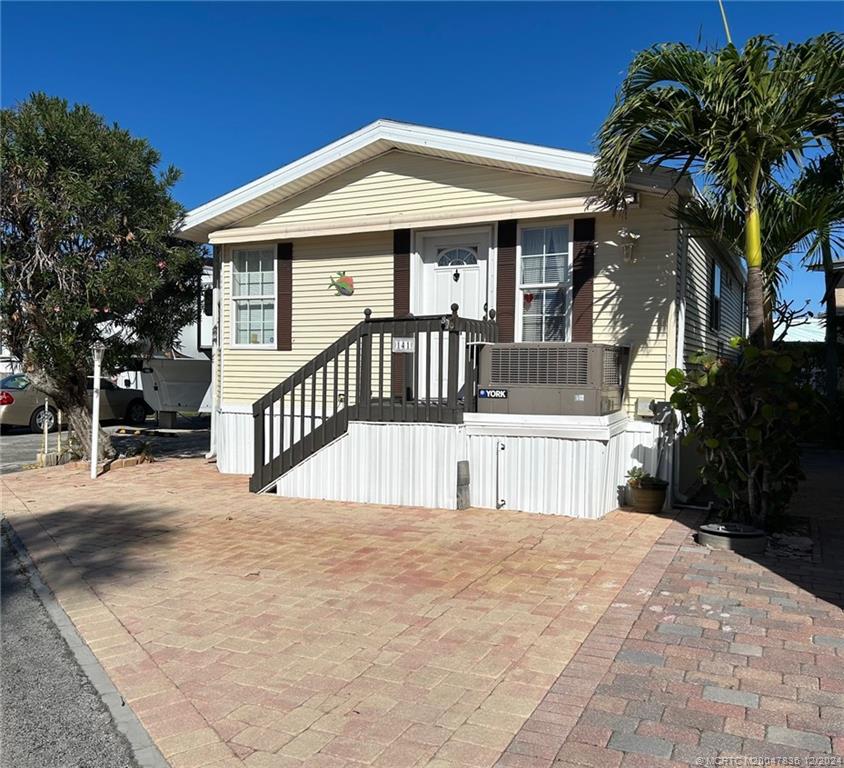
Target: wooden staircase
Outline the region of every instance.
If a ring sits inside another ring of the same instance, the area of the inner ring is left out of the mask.
[[[249,483],[251,492],[264,492],[291,469],[347,432],[349,421],[461,423],[464,410],[475,410],[478,352],[477,343],[497,341],[497,327],[492,310],[489,319],[477,320],[458,317],[458,305],[452,305],[451,315],[401,318],[373,318],[367,309],[365,319],[253,404],[254,434],[254,471]],[[414,352],[393,352],[393,340],[402,340],[401,347],[413,346]]]

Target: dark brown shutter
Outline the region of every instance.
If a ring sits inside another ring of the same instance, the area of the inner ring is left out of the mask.
[[[516,264],[517,220],[506,220],[498,222],[496,319],[498,324],[499,338],[500,342],[514,342],[516,288]]]
[[[411,229],[401,229],[393,231],[393,263],[394,275],[393,298],[393,317],[406,318],[410,313],[409,301],[410,297],[410,263]],[[405,355],[392,354],[392,365],[391,388],[393,396],[401,396],[404,376]]]
[[[398,317],[405,317],[409,314],[410,278],[410,251],[411,233],[410,229],[402,229],[393,231],[393,256],[394,278],[393,303],[393,316]]]
[[[212,284],[213,288],[219,288],[221,284],[220,280],[223,255],[223,247],[220,245],[214,245],[212,248]]]
[[[593,339],[593,298],[595,231],[595,218],[574,220],[573,237],[573,264],[572,287],[573,292],[572,313],[572,329],[571,338],[572,342],[580,342],[591,343]]]
[[[292,347],[292,268],[293,248],[292,243],[278,243],[277,248],[277,347],[278,351],[290,351]]]

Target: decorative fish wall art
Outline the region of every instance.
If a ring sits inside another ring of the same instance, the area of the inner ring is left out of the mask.
[[[346,275],[345,270],[336,274],[330,278],[330,284],[328,287],[329,290],[334,289],[337,296],[351,296],[354,292],[354,278]]]

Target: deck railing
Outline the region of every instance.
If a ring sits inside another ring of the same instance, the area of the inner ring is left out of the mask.
[[[365,310],[365,319],[253,404],[254,434],[254,470],[249,487],[254,492],[263,491],[293,467],[348,431],[349,420],[400,422],[461,423],[463,412],[476,410],[476,387],[478,368],[478,343],[497,341],[497,328],[492,311],[489,319],[479,320],[459,317],[457,305],[452,305],[451,315],[397,318],[372,318],[370,310]]]

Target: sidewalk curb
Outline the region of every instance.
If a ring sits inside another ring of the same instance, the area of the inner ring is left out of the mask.
[[[2,519],[2,532],[7,535],[15,555],[25,568],[28,581],[78,663],[106,706],[119,732],[125,737],[140,768],[171,768],[146,731],[131,708],[123,699],[100,663],[76,630],[75,626],[61,607],[52,592],[43,580],[19,536],[7,519]]]

